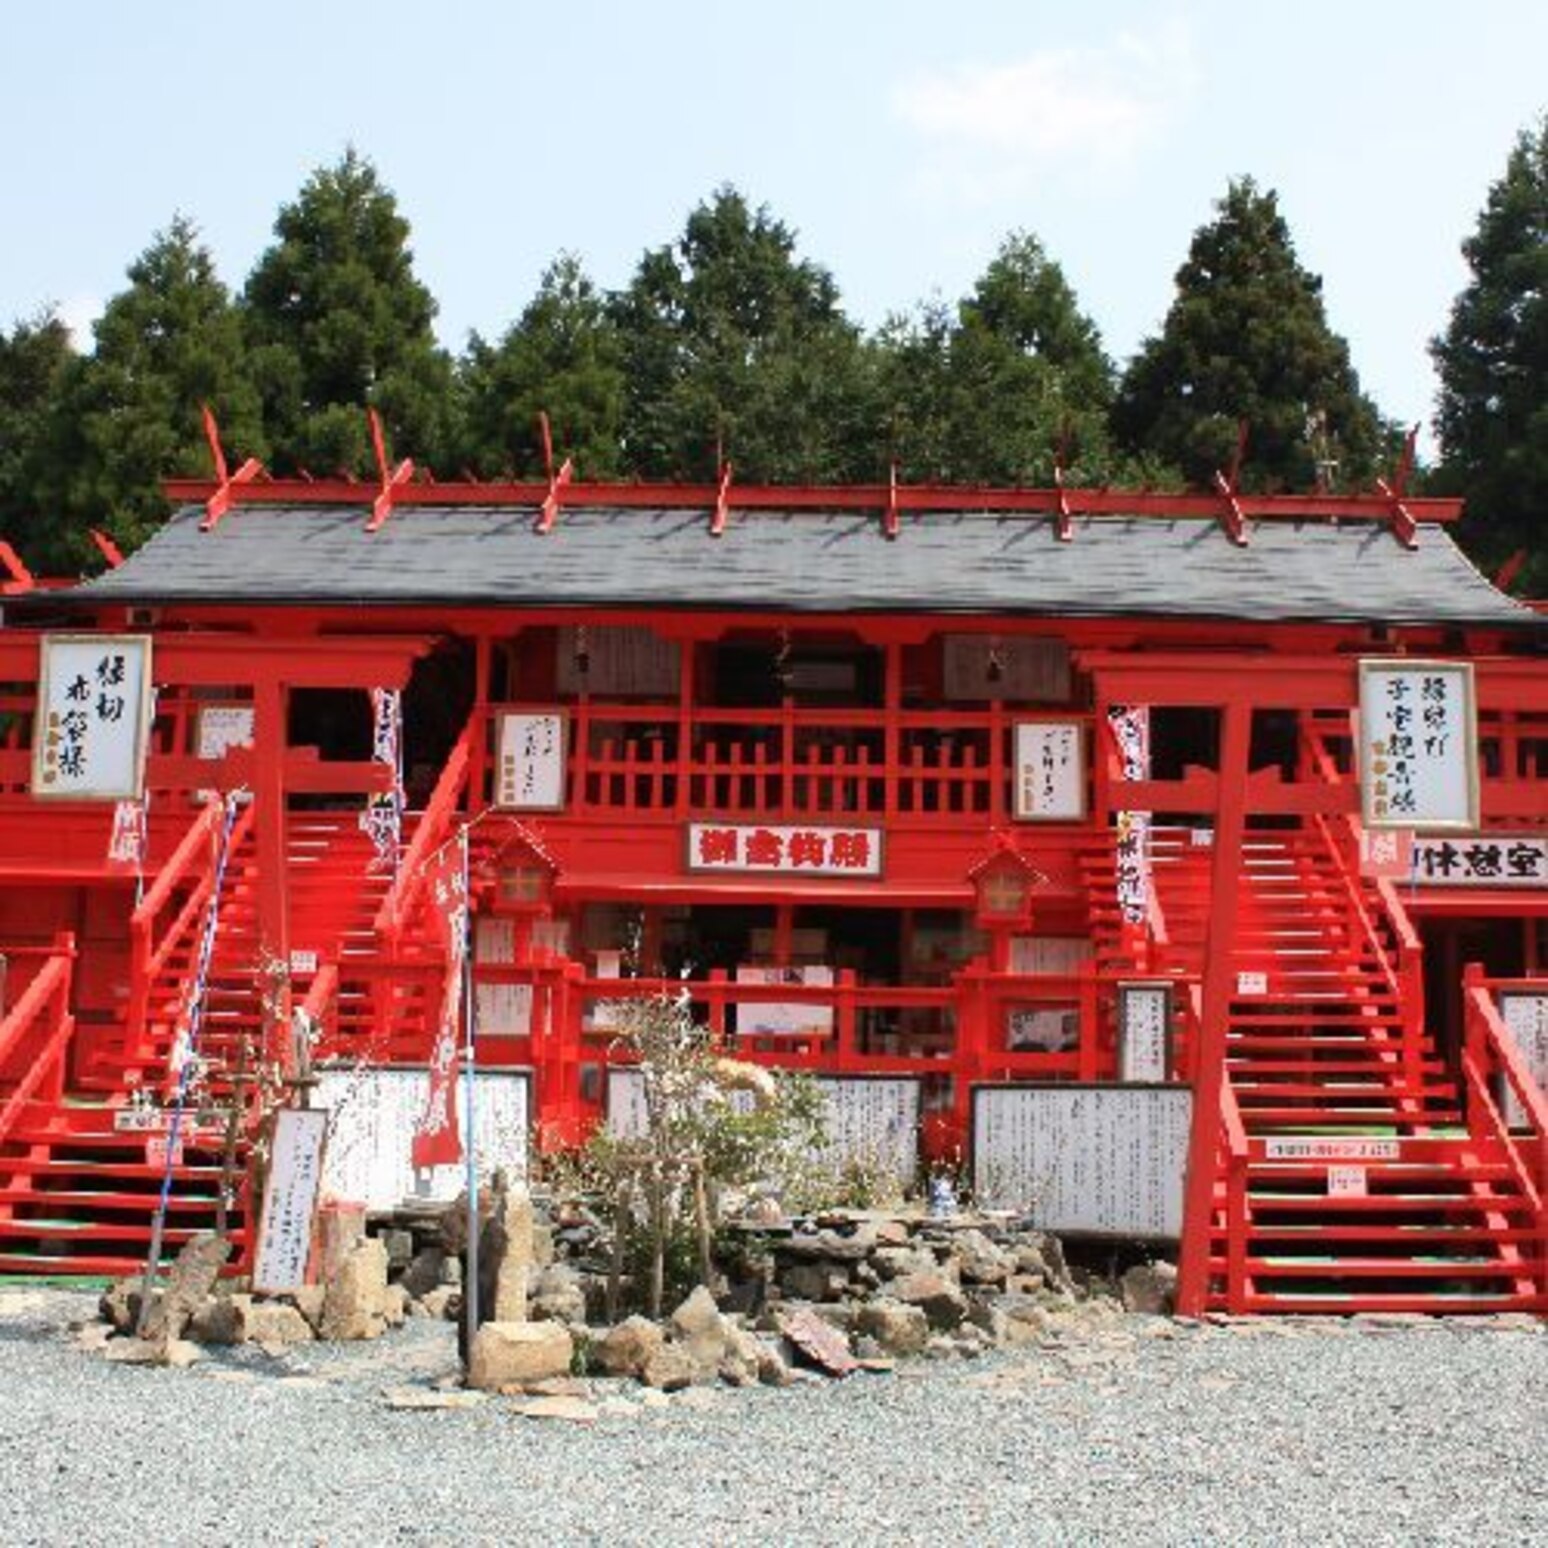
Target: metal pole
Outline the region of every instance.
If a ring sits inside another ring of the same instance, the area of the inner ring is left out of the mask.
[[[459,836],[463,899],[462,983],[464,1034],[465,1124],[463,1138],[467,1184],[467,1270],[463,1293],[469,1355],[479,1326],[479,1231],[477,1163],[475,1142],[475,1065],[476,1049],[472,963],[471,897],[470,890],[468,825],[464,823]]]

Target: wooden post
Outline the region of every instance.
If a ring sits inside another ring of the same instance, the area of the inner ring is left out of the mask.
[[[1236,699],[1224,706],[1206,957],[1203,979],[1202,1009],[1186,1182],[1185,1207],[1177,1305],[1183,1315],[1197,1316],[1203,1311],[1208,1287],[1208,1266],[1217,1152],[1220,1140],[1220,1112],[1230,1005],[1234,992],[1234,937],[1240,890],[1251,716],[1251,703]]]

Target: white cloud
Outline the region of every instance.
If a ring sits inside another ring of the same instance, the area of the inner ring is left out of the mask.
[[[73,345],[78,352],[88,353],[94,350],[95,344],[92,328],[95,321],[102,315],[104,304],[100,297],[89,295],[77,295],[60,302],[57,309],[58,317],[69,328]]]
[[[925,147],[920,182],[931,191],[950,189],[974,202],[1015,192],[1053,164],[1078,171],[1128,161],[1155,138],[1196,89],[1197,73],[1189,33],[1178,23],[1147,33],[1123,32],[1099,48],[1053,48],[992,64],[969,64],[916,73],[895,86],[891,103],[896,116],[913,129]]]

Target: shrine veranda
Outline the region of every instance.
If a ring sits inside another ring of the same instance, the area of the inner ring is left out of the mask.
[[[821,1077],[852,1149],[903,1144],[906,1167],[942,1167],[1059,1230],[1151,1238],[1180,1249],[1185,1308],[1545,1309],[1548,1057],[1548,690],[1542,614],[1492,588],[1451,539],[1457,503],[1417,498],[874,488],[439,483],[384,466],[379,485],[272,479],[250,464],[211,483],[173,483],[176,514],[144,548],[96,579],[66,588],[12,581],[1,632],[0,945],[8,963],[0,1037],[0,1271],[109,1267],[143,1254],[143,1206],[168,1163],[193,1191],[246,1143],[265,1063],[294,1076],[298,1019],[326,1071],[424,1070],[418,1158],[445,1166],[459,1039],[453,1001],[466,910],[478,1068],[514,1081],[537,1145],[572,1145],[603,1121],[629,1055],[616,1036],[618,1001],[679,991],[736,1056]],[[225,1133],[188,1129],[170,1159],[127,1113],[165,1111],[190,1036]],[[243,1195],[231,1216],[251,1251],[258,1203]],[[111,1176],[116,1208],[89,1202],[91,1167]],[[191,1202],[168,1241],[202,1217]]]

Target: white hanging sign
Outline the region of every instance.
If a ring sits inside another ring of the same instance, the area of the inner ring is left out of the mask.
[[[118,800],[138,799],[143,793],[144,764],[151,718],[151,639],[136,635],[47,635],[42,638],[38,699],[34,731],[32,794],[41,799]]]
[[[264,1294],[299,1289],[304,1283],[323,1168],[323,1151],[328,1129],[328,1112],[317,1109],[282,1109],[274,1115],[269,1166],[264,1191],[258,1243],[252,1278],[253,1289]]]
[[[1192,1092],[1182,1085],[1060,1085],[977,1086],[973,1093],[973,1164],[976,1195],[982,1207],[1026,1210],[1039,1228],[1058,1232],[1178,1239],[1182,1227],[1184,1178],[1192,1108]]]
[[[1363,822],[1370,828],[1475,829],[1479,823],[1476,725],[1472,663],[1398,659],[1360,661],[1359,768]]]
[[[1327,1196],[1332,1197],[1367,1197],[1367,1169],[1362,1165],[1333,1165],[1327,1169]]]
[[[695,822],[687,828],[687,866],[690,871],[727,871],[877,877],[882,874],[883,830],[875,828],[848,829],[783,826],[745,826]]]
[[[495,806],[506,810],[559,811],[565,807],[565,792],[567,723],[563,711],[544,713],[503,713],[498,718],[497,760]]]
[[[1129,924],[1143,924],[1149,919],[1152,884],[1150,847],[1151,816],[1145,811],[1119,810],[1115,817],[1115,893],[1121,916]],[[1122,779],[1126,782],[1148,780],[1150,773],[1150,727],[1148,706],[1111,705],[1108,709],[1108,722],[1119,753]]]
[[[1118,988],[1118,1077],[1122,1082],[1164,1082],[1171,1076],[1171,986],[1164,982],[1147,983],[1119,983]]]
[[[1548,836],[1506,834],[1490,832],[1442,837],[1415,838],[1408,866],[1402,874],[1421,886],[1502,888],[1528,890],[1548,887]]]
[[[1266,1160],[1289,1162],[1323,1162],[1401,1160],[1401,1141],[1389,1139],[1282,1136],[1267,1138],[1264,1142],[1264,1155]]]
[[[1080,821],[1086,816],[1086,770],[1084,726],[1078,721],[1019,722],[1015,727],[1015,763],[1014,816],[1019,821]]]

